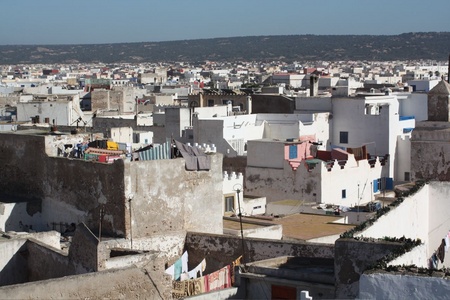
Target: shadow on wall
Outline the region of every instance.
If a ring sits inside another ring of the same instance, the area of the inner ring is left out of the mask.
[[[23,283],[28,281],[28,253],[26,244],[26,240],[12,240],[14,241],[2,243],[0,253],[2,253],[0,260],[0,286]]]
[[[50,228],[48,224],[44,225],[42,222],[42,200],[34,198],[34,199],[22,202],[0,203],[0,229],[6,232],[10,231],[23,232],[43,231],[52,230],[58,230],[55,228]]]

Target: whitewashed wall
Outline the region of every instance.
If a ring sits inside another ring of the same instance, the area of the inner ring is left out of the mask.
[[[396,96],[372,96],[374,97],[356,98],[333,98],[333,127],[331,140],[332,144],[344,147],[360,147],[364,144],[374,144],[375,153],[371,152],[370,155],[378,155],[382,156],[389,153],[389,177],[394,177],[394,171],[396,152],[397,136],[400,129],[398,111],[399,113],[399,105]],[[365,104],[378,104],[382,105],[379,115],[371,115],[365,113]],[[340,144],[340,131],[348,131],[348,144]]]
[[[448,299],[448,295],[450,294],[450,286],[447,278],[423,276],[386,274],[378,273],[373,273],[369,274],[364,274],[360,277],[359,286],[359,295],[358,299]]]
[[[294,171],[287,161],[283,159],[281,163],[275,164],[279,159],[279,155],[274,156],[281,151],[273,148],[282,143],[258,143],[252,140],[249,144],[249,151],[253,152],[251,147],[255,147],[258,151],[256,154],[248,157],[246,172],[246,190],[251,194],[266,195],[268,203],[279,200],[292,199],[303,200],[311,202],[350,206],[367,203],[374,199],[372,183],[374,179],[386,176],[386,169],[377,161],[373,169],[366,160],[355,162],[353,154],[343,169],[336,162],[330,172],[324,163],[319,163],[312,169],[308,170],[303,163]],[[342,192],[345,188],[347,197],[342,198]]]
[[[428,265],[428,260],[441,244],[443,238],[447,235],[450,230],[450,219],[447,214],[450,209],[450,203],[447,196],[450,195],[450,182],[432,182],[426,185],[415,194],[407,198],[397,207],[381,217],[371,226],[359,234],[359,236],[378,238],[382,238],[386,236],[399,238],[405,236],[406,238],[419,239],[425,244],[427,255],[415,258],[409,258],[415,261],[421,261],[420,265]],[[438,264],[438,268],[450,266],[450,252],[446,252],[444,262]],[[420,256],[424,254],[419,252]]]
[[[405,181],[405,172],[409,172],[411,177],[411,146],[410,135],[399,135],[397,138],[397,145],[396,158],[395,165],[396,163],[395,172],[395,176],[396,180],[401,181]]]

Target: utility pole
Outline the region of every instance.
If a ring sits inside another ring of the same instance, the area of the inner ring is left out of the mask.
[[[242,213],[240,203],[240,194],[242,186],[240,184],[236,184],[234,188],[237,193],[238,206],[239,212],[238,217],[239,215],[240,225],[241,237],[242,247],[242,251],[243,263],[245,266],[246,261],[245,252],[245,245],[243,231],[242,217]]]

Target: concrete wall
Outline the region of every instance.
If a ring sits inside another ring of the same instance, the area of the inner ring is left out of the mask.
[[[221,217],[222,195],[222,156],[219,154],[211,156],[211,171],[186,171],[184,159],[133,162],[115,161],[112,165],[58,157],[49,157],[43,152],[45,141],[44,136],[29,136],[9,134],[1,134],[0,147],[4,154],[1,158],[5,171],[0,174],[0,194],[13,200],[32,201],[42,201],[42,206],[34,210],[41,214],[40,230],[52,230],[55,224],[84,223],[96,233],[100,225],[100,209],[104,209],[102,228],[103,235],[139,237],[167,231],[192,230],[219,233],[222,229]],[[131,217],[133,228],[130,229],[130,197],[132,210]]]
[[[36,240],[31,240],[27,242],[28,260],[27,269],[28,281],[36,281],[61,277],[76,274],[74,265],[70,263],[67,254],[62,251],[58,248],[49,247],[48,245],[43,244]]]
[[[271,113],[275,114],[279,113],[284,114],[290,114],[294,112],[295,108],[295,100],[291,98],[281,95],[259,94],[254,94],[250,97],[252,97],[252,113],[258,114],[259,113]]]
[[[127,233],[127,237],[141,237],[170,231],[191,230],[213,233],[222,233],[222,201],[223,197],[222,190],[222,154],[211,155],[211,169],[207,171],[186,171],[184,159],[161,160],[130,162],[125,162],[124,190],[127,201],[126,206],[125,218],[129,223],[131,204],[131,231]]]
[[[40,229],[42,222],[41,218],[42,214],[40,213],[41,209],[41,201],[37,199],[37,201],[13,203],[0,203],[0,231],[26,231]]]
[[[331,112],[332,110],[332,104],[331,97],[297,97],[295,100],[295,109],[298,111],[320,111]]]
[[[185,142],[185,141],[182,137],[183,132],[185,128],[192,125],[191,114],[190,108],[186,107],[165,107],[165,138],[173,138]]]
[[[40,116],[40,123],[44,123],[45,118],[49,118],[49,122],[52,124],[54,119],[56,125],[72,125],[71,123],[79,117],[78,114],[74,120],[73,111],[73,103],[70,101],[53,101],[39,102],[33,101],[35,102],[26,102],[17,104],[17,121],[30,121],[31,117]]]
[[[110,129],[111,133],[107,136],[110,136],[113,141],[120,143],[133,143],[133,129],[130,127],[115,127],[117,128],[112,128]]]
[[[340,239],[335,242],[335,279],[336,291],[335,295],[336,299],[352,299],[357,297],[359,293],[359,283],[360,277],[366,269],[370,268],[375,262],[394,251],[398,251],[402,246],[401,244],[388,242],[371,242],[359,241],[351,239]]]
[[[359,291],[358,298],[361,299],[441,299],[448,299],[448,295],[450,294],[450,287],[447,277],[442,277],[442,274],[436,274],[435,276],[406,274],[399,275],[388,273],[370,272],[361,276],[359,284]]]
[[[134,118],[130,119],[125,119],[117,117],[113,118],[103,117],[97,117],[92,120],[93,131],[103,133],[104,137],[109,137],[110,132],[110,128],[119,127],[131,127],[135,131],[152,131],[154,126],[138,126],[136,121]]]
[[[284,156],[284,143],[274,140],[254,140],[248,142],[248,151],[247,164],[246,172],[248,171],[248,167],[257,167],[278,169],[282,169],[285,163]]]
[[[171,281],[169,276],[162,276],[162,270],[155,269],[150,265],[143,268],[132,267],[107,271],[60,278],[11,286],[0,288],[0,299],[26,299],[30,298],[37,299],[107,299],[131,299],[135,298],[158,299],[170,299],[171,291]]]
[[[179,232],[175,232],[156,234],[148,237],[129,239],[109,239],[102,241],[99,245],[98,255],[99,263],[99,269],[102,270],[107,269],[112,265],[106,261],[111,259],[110,258],[111,249],[118,248],[130,249],[136,251],[148,251],[152,253],[155,253],[166,262],[170,261],[174,261],[182,255],[186,236],[186,231],[181,231]]]
[[[26,239],[3,240],[3,238],[0,242],[0,286],[22,283],[28,280],[27,268],[26,249]]]
[[[396,161],[395,176],[396,180],[401,181],[408,181],[411,180],[411,137],[407,135],[402,135],[397,137],[397,144]],[[409,180],[406,176],[406,173],[409,173]]]
[[[200,262],[203,258],[207,257],[207,267],[205,272],[211,272],[220,268],[234,260],[242,254],[241,238],[221,235],[214,235],[188,232],[186,239],[185,249],[189,254],[189,260]],[[316,244],[310,243],[296,242],[278,241],[262,239],[245,238],[246,262],[250,262],[282,256],[290,256],[311,257],[330,258],[334,258],[334,249],[333,245]]]
[[[30,233],[29,234],[23,233],[18,234],[8,233],[0,240],[0,286],[15,284],[26,282],[29,280],[29,267],[30,269],[29,261],[34,258],[29,251],[29,247],[31,243],[27,239],[32,238],[35,243],[39,243],[45,247],[59,247],[60,243],[60,234],[54,231],[50,232]],[[43,265],[38,267],[44,268],[48,266]],[[6,238],[7,235],[10,238]],[[39,257],[35,259],[40,259]]]
[[[450,153],[450,122],[431,122],[427,121],[418,123],[415,130],[412,132],[411,145],[411,180],[424,179],[446,181],[450,181],[450,170],[448,158],[448,153]]]
[[[292,199],[304,200],[308,202],[324,203],[348,206],[352,206],[356,204],[363,204],[373,200],[374,194],[372,184],[373,180],[380,178],[387,175],[387,171],[378,160],[372,168],[366,160],[355,161],[354,156],[350,154],[347,163],[343,168],[335,161],[333,167],[329,170],[325,163],[319,162],[311,169],[307,168],[303,162],[295,171],[288,162],[283,160],[283,169],[265,166],[263,167],[254,166],[250,156],[248,159],[248,164],[245,175],[245,192],[251,194],[257,194],[267,196],[267,203],[279,200]],[[255,154],[258,149],[260,154],[266,154],[265,160],[260,156],[256,155],[255,159],[259,158],[261,163],[266,162],[274,157],[274,151],[262,151],[255,146]],[[248,150],[253,152],[252,148],[256,141],[250,141]],[[343,190],[345,190],[345,197],[343,197]]]

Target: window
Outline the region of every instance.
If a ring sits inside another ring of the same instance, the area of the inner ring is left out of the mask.
[[[344,131],[341,131],[340,134],[340,143],[343,144],[348,144],[348,132]]]
[[[212,99],[208,99],[208,104],[207,102],[208,107],[213,107],[214,105],[214,100]]]
[[[404,180],[406,181],[410,181],[410,172],[405,172],[404,175]]]
[[[341,193],[341,198],[344,199],[346,198],[346,191],[344,188]]]
[[[289,145],[289,159],[296,159],[298,157],[297,152],[297,145]]]
[[[224,202],[225,200],[225,212],[230,212],[234,211],[234,196],[226,196]]]

